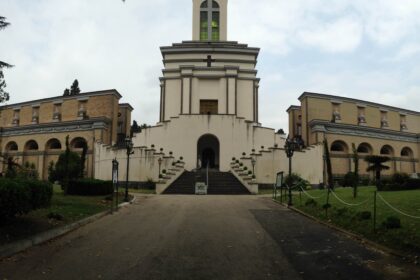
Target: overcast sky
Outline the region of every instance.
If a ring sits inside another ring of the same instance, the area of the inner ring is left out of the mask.
[[[261,48],[258,66],[260,82],[260,119],[264,126],[287,129],[287,107],[292,104],[299,104],[297,98],[303,91],[310,91],[357,98],[420,111],[420,0],[229,0],[228,39]],[[135,109],[132,116],[140,123],[154,124],[159,120],[159,78],[163,64],[159,47],[184,40],[191,40],[192,0],[128,0],[124,3],[119,0],[0,0],[0,15],[5,16],[13,25],[0,33],[0,59],[15,65],[13,69],[4,70],[12,103],[60,95],[77,78],[83,91],[92,91],[115,88],[123,95],[123,102],[129,102]]]

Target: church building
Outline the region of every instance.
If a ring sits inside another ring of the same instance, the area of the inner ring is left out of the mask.
[[[228,0],[193,0],[193,17],[192,40],[161,47],[164,67],[160,81],[160,111],[159,122],[153,127],[146,129],[134,136],[133,141],[135,149],[132,159],[132,170],[129,181],[143,181],[148,179],[158,179],[162,169],[174,169],[172,177],[165,175],[168,179],[163,189],[183,172],[210,167],[212,171],[231,172],[253,193],[257,192],[258,184],[271,184],[274,180],[276,171],[287,170],[287,160],[283,148],[286,136],[275,132],[272,128],[263,127],[259,120],[259,86],[260,80],[256,67],[260,49],[233,41],[229,41],[227,32],[228,16]],[[303,174],[317,184],[322,180],[322,161],[318,160],[321,168],[309,171],[303,168],[295,171]],[[114,157],[124,158],[124,153],[116,151],[112,153],[109,146],[102,154],[97,157],[98,162],[105,163]],[[106,174],[111,167],[109,163],[103,169],[103,164],[98,165],[97,170],[98,177],[109,179]],[[318,159],[320,148],[312,147],[304,155]],[[170,167],[182,158],[182,171]],[[296,155],[295,166],[299,166],[298,162],[305,159],[302,151],[300,155]],[[234,172],[235,163],[246,166],[246,173],[239,168]],[[158,166],[159,159],[165,161],[166,167]]]
[[[106,180],[112,180],[112,161],[117,158],[119,165],[119,180],[138,185],[148,181],[157,182],[156,193],[172,193],[193,194],[196,181],[206,183],[209,194],[221,194],[258,193],[259,188],[273,185],[279,172],[288,173],[289,161],[285,151],[286,135],[271,128],[264,127],[260,121],[259,86],[262,81],[258,76],[257,64],[260,49],[228,39],[228,0],[193,0],[192,39],[160,48],[163,59],[162,75],[159,79],[160,90],[155,93],[160,96],[158,121],[156,125],[142,130],[129,138],[132,106],[119,103],[121,96],[116,90],[100,91],[65,97],[61,96],[3,106],[0,121],[0,147],[3,158],[12,158],[20,164],[32,163],[45,180],[48,176],[48,164],[55,162],[64,149],[65,138],[69,134],[71,148],[80,153],[82,147],[88,147],[86,176]],[[367,178],[373,175],[366,172],[367,164],[362,160],[368,155],[381,155],[390,157],[388,176],[398,172],[412,174],[419,173],[420,135],[420,112],[355,99],[317,93],[305,92],[299,98],[300,104],[287,109],[289,120],[289,138],[294,139],[298,146],[291,162],[292,171],[315,185],[326,182],[324,139],[328,140],[334,176],[338,179],[353,170],[353,149],[360,153],[360,174]]]

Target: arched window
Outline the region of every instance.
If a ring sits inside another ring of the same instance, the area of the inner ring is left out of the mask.
[[[372,152],[372,148],[369,144],[365,143],[363,143],[359,145],[357,151],[358,153],[367,154],[371,154]]]
[[[219,5],[216,1],[212,0],[206,0],[201,4],[200,9],[200,41],[218,41],[220,38],[220,9]]]
[[[331,151],[334,152],[342,152],[346,153],[348,152],[348,148],[346,143],[342,141],[336,141],[332,143],[331,147]]]
[[[407,157],[412,158],[413,156],[413,151],[410,149],[412,148],[406,147],[402,149],[401,153],[401,157]]]
[[[83,147],[87,145],[87,141],[83,138],[82,137],[78,137],[76,138],[75,138],[71,141],[70,146],[74,149],[83,149]]]
[[[25,147],[25,151],[35,151],[39,149],[39,147],[36,141],[32,140],[30,140],[26,143]]]
[[[62,148],[62,146],[59,140],[55,138],[52,139],[51,139],[47,142],[46,146],[46,150],[58,150]]]
[[[9,142],[5,147],[5,151],[7,152],[14,151],[18,151],[18,146],[16,142],[12,141],[13,142]]]
[[[382,155],[393,156],[394,152],[393,148],[391,146],[387,145],[386,145],[382,147],[380,153]]]

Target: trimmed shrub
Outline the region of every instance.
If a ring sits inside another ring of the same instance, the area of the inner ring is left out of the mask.
[[[409,178],[405,184],[403,185],[403,189],[407,190],[411,190],[420,189],[420,179],[417,179]]]
[[[394,229],[401,228],[401,222],[399,218],[394,216],[390,216],[381,224],[387,229]]]
[[[316,200],[312,199],[307,199],[305,203],[305,206],[310,207],[316,207],[318,204]]]
[[[361,211],[363,212],[359,212],[356,214],[356,218],[359,220],[370,220],[372,217],[372,215],[370,211]]]
[[[83,179],[79,180],[70,182],[68,190],[68,194],[73,195],[89,196],[93,196],[108,195],[113,193],[113,185],[112,181],[105,181],[94,179]]]
[[[359,181],[359,177],[356,173],[352,172],[349,172],[344,176],[343,180],[343,184],[342,182],[343,187],[354,187],[358,185]]]
[[[328,203],[325,204],[321,207],[325,210],[326,210],[332,207],[332,205]]]
[[[304,179],[299,175],[295,173],[292,173],[291,176],[287,175],[284,180],[284,181],[286,184],[286,185],[294,187],[298,189],[302,188],[303,189],[305,190],[306,189],[310,186],[309,182]]]
[[[343,207],[341,208],[333,208],[333,211],[334,209],[336,215],[339,216],[343,216],[348,215],[350,211],[349,210],[347,207]]]
[[[410,179],[409,175],[405,173],[395,173],[391,178],[391,183],[394,184],[402,186],[403,185]]]
[[[34,180],[26,180],[21,182],[24,184],[28,186],[31,191],[31,196],[32,208],[33,210],[42,208],[46,208],[50,206],[53,193],[53,186],[51,183],[47,182],[40,181]]]
[[[22,180],[0,179],[0,220],[7,220],[17,215],[21,215],[26,214],[32,210],[49,207],[52,195],[52,185],[49,183],[32,180]]]

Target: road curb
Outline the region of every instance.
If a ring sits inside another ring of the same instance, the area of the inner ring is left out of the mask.
[[[79,228],[83,226],[98,220],[112,213],[110,210],[107,210],[102,212],[67,225],[40,233],[28,238],[17,241],[6,245],[0,246],[0,260],[11,256],[17,253],[21,252],[30,248],[34,246],[39,245],[62,236]],[[126,202],[119,204],[119,208],[127,206],[131,204],[137,199],[134,195],[133,198],[130,202]]]
[[[284,207],[289,209],[310,219],[318,223],[328,227],[336,231],[340,232],[364,245],[367,244],[373,249],[382,253],[395,256],[404,259],[410,259],[410,257],[398,251],[394,250],[382,245],[372,241],[358,234],[349,231],[321,220],[302,211],[294,207],[291,207],[272,199],[274,202],[279,204]]]

